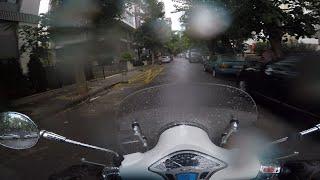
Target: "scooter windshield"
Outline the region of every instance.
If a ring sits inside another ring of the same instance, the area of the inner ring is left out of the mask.
[[[156,144],[159,136],[163,131],[175,125],[182,124],[187,124],[197,126],[205,130],[214,143],[217,143],[226,127],[232,118],[239,120],[241,127],[247,127],[257,120],[258,114],[256,103],[248,93],[234,87],[224,85],[212,84],[171,84],[152,87],[140,90],[128,96],[121,102],[119,111],[120,139],[121,144],[127,146],[124,153],[131,153],[136,146],[131,146],[132,150],[127,145],[136,141],[129,138],[132,133],[131,125],[134,121],[139,123],[143,133],[148,140],[150,148]]]

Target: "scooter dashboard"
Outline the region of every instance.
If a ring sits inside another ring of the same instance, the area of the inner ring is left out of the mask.
[[[170,180],[172,179],[177,180],[193,180],[208,179],[213,174],[218,171],[225,168],[227,165],[226,163],[218,159],[203,153],[195,151],[188,150],[186,151],[180,151],[172,153],[152,164],[149,168],[149,170],[158,174]]]

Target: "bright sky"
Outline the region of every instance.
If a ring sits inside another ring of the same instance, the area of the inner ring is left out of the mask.
[[[176,10],[175,9],[173,5],[174,5],[174,2],[171,0],[161,0],[165,5],[165,10],[166,14],[165,15],[166,17],[170,17],[172,21],[172,29],[175,30],[181,30],[181,26],[179,20],[180,16],[181,18],[181,13],[171,13]],[[39,14],[47,12],[49,7],[49,1],[51,0],[41,0],[39,10]]]
[[[51,0],[41,0],[40,3],[39,10],[39,14],[48,12],[49,5],[49,1]]]
[[[172,30],[181,30],[181,24],[179,20],[179,18],[180,18],[182,14],[180,13],[171,13],[173,12],[177,9],[174,8],[174,2],[171,0],[162,0],[160,1],[164,2],[165,6],[165,14],[166,12],[165,16],[168,17],[170,17],[172,21]]]

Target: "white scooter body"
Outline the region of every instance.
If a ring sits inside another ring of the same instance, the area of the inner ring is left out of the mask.
[[[261,165],[257,157],[251,154],[247,156],[245,155],[240,155],[239,150],[235,149],[233,150],[229,150],[219,147],[212,143],[207,133],[200,128],[187,125],[179,125],[168,129],[162,133],[156,146],[152,149],[144,153],[136,153],[125,155],[122,163],[120,167],[120,176],[124,179],[156,179],[163,180],[164,178],[160,175],[149,170],[150,166],[166,156],[178,151],[188,150],[200,152],[208,155],[226,163],[226,167],[217,171],[211,175],[210,180],[229,180],[250,179],[254,178],[258,175]]]

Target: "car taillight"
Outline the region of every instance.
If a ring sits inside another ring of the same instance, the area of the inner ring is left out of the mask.
[[[260,168],[260,172],[266,174],[276,174],[280,173],[281,167],[277,166],[261,166]]]
[[[281,172],[281,167],[274,164],[272,165],[261,165],[259,175],[258,173],[257,179],[271,179],[276,175],[280,174]]]

